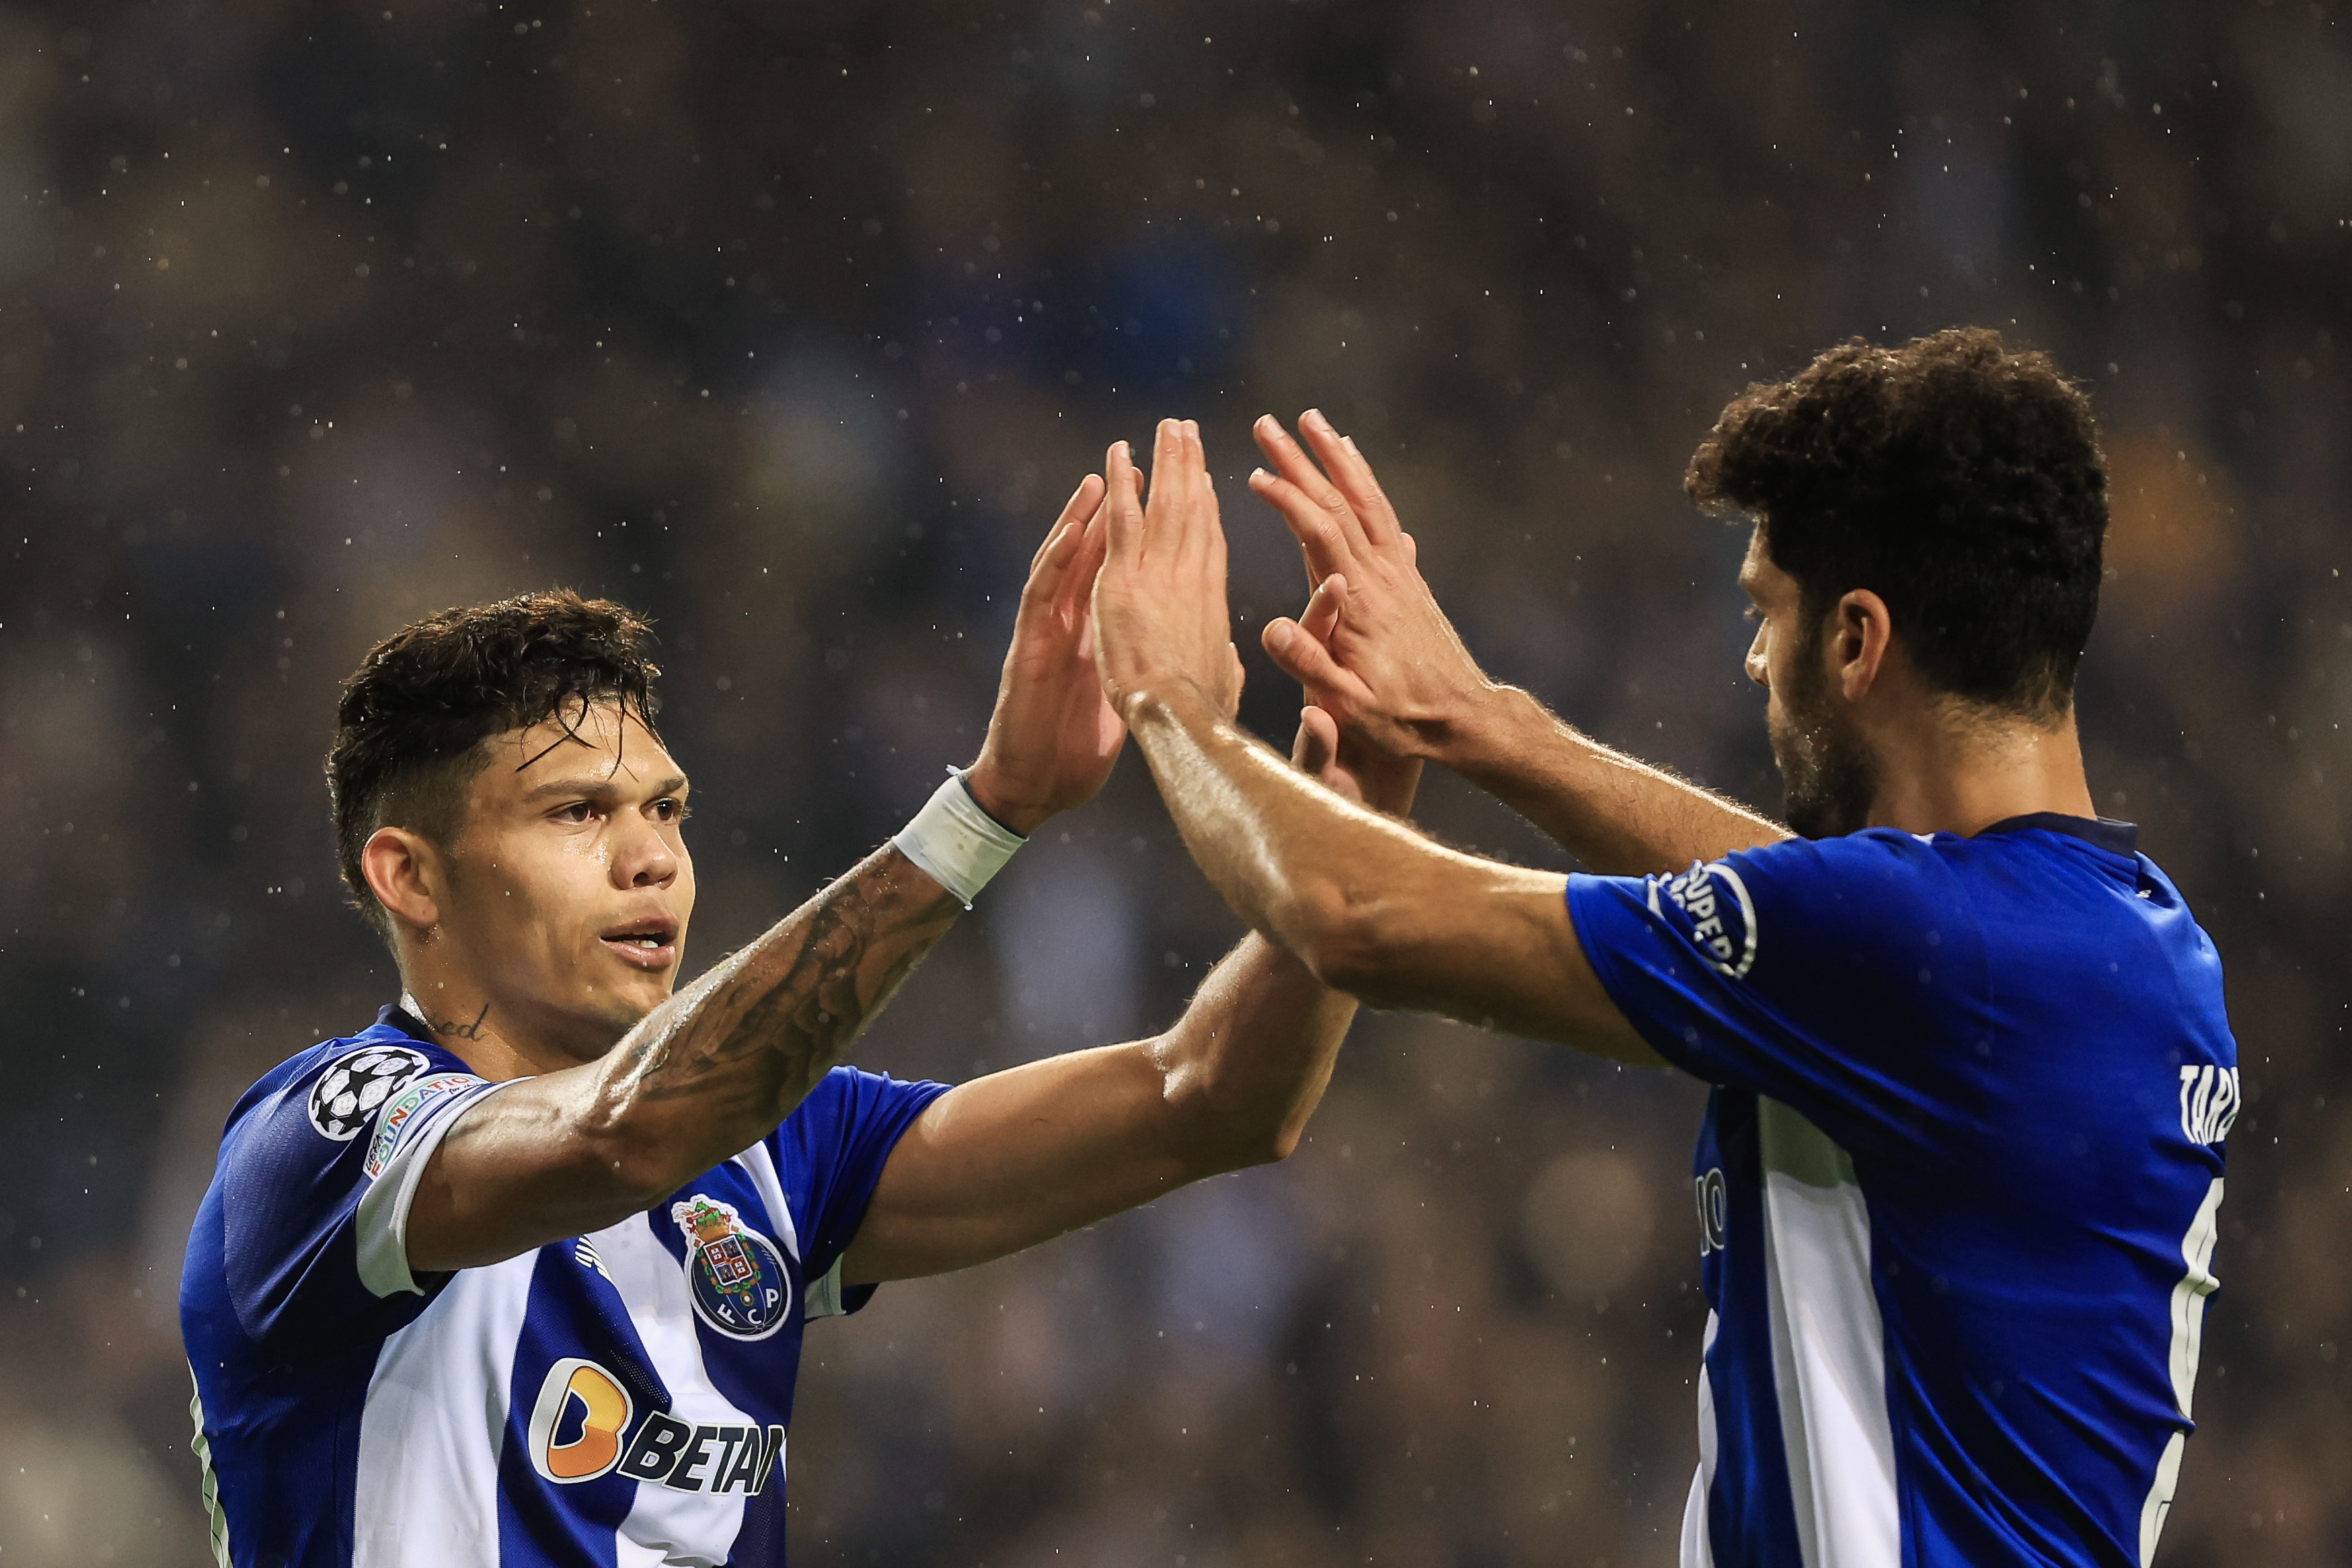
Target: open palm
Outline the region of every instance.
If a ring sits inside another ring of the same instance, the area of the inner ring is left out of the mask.
[[[1108,778],[1125,737],[1125,727],[1105,699],[1095,663],[1091,595],[1106,541],[1103,480],[1091,474],[1081,483],[1032,560],[982,756],[970,779],[981,804],[1014,831],[1026,834],[1046,818],[1091,800]]]

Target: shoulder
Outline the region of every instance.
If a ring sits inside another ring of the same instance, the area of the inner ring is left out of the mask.
[[[1650,879],[1648,903],[1709,950],[1718,965],[1741,975],[1752,967],[1765,946],[1801,933],[1845,932],[1855,936],[1884,929],[1947,894],[1948,873],[1933,843],[1895,830],[1873,830],[1822,841],[1794,839],[1693,865],[1680,873]]]
[[[357,1144],[385,1104],[425,1079],[473,1078],[465,1062],[436,1044],[415,1039],[381,1023],[357,1034],[323,1040],[269,1070],[245,1092],[230,1113],[223,1137],[228,1144],[267,1130],[275,1144],[304,1128],[330,1151]]]

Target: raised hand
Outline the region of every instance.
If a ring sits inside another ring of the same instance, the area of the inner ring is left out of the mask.
[[[1260,418],[1253,433],[1272,466],[1251,475],[1252,489],[1276,508],[1301,544],[1314,593],[1301,620],[1277,619],[1267,623],[1262,639],[1270,657],[1306,688],[1309,701],[1337,720],[1341,733],[1371,752],[1444,761],[1482,705],[1500,689],[1481,672],[1417,571],[1415,548],[1358,449],[1315,410],[1299,422],[1312,458],[1271,415]]]
[[[1107,549],[1095,582],[1096,656],[1103,690],[1123,716],[1135,698],[1157,687],[1193,685],[1229,720],[1238,707],[1243,668],[1232,643],[1226,594],[1226,546],[1196,423],[1166,419],[1157,429],[1148,501],[1126,443],[1115,444],[1107,455]]]
[[[1108,778],[1125,737],[1124,727],[1107,702],[1096,670],[1091,593],[1107,542],[1104,480],[1091,474],[1082,481],[1032,559],[985,743],[966,779],[978,803],[1000,822],[1024,836],[1052,815],[1090,800]]]
[[[1341,734],[1335,720],[1323,709],[1310,706],[1302,709],[1300,727],[1293,744],[1292,763],[1349,801],[1400,817],[1409,812],[1423,765],[1416,758],[1406,758],[1378,751]]]

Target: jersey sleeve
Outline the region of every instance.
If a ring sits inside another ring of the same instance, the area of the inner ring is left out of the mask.
[[[1985,997],[1979,946],[1931,847],[1906,833],[1877,831],[1840,839],[1784,841],[1666,875],[1635,878],[1571,875],[1567,894],[1570,916],[1596,975],[1622,1012],[1662,1058],[1712,1083],[1755,1092],[1791,1106],[1853,1153],[1881,1152],[1911,1143],[1939,1101],[1934,1054]]]
[[[796,1219],[803,1249],[802,1263],[807,1285],[804,1305],[808,1316],[838,1315],[857,1311],[872,1297],[875,1285],[844,1287],[837,1273],[841,1259],[862,1224],[882,1171],[899,1139],[925,1108],[950,1087],[936,1082],[907,1081],[843,1067],[833,1069],[772,1136],[782,1166],[794,1174]]]
[[[329,1042],[257,1085],[232,1119],[222,1148],[223,1263],[228,1297],[243,1330],[255,1343],[289,1356],[330,1354],[395,1331],[420,1312],[450,1276],[414,1277],[406,1265],[407,1209],[426,1161],[461,1108],[497,1087],[464,1070],[455,1058],[420,1043],[363,1040]]]

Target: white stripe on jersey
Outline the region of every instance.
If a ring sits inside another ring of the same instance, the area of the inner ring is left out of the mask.
[[[2190,1416],[2206,1300],[2220,1285],[2210,1267],[2218,1235],[2218,1209],[2222,1199],[2223,1178],[2214,1176],[2184,1239],[2181,1254],[2188,1270],[2172,1292],[2170,1306],[2172,1331],[2168,1365],[2177,1405],[2184,1421]],[[2151,1487],[2143,1503],[2139,1545],[2142,1568],[2152,1563],[2175,1491],[2187,1434],[2175,1431],[2162,1452]]]
[[[1801,1551],[1805,1568],[1883,1568],[1902,1559],[1890,1416],[1885,1394],[1884,1330],[1870,1276],[1870,1235],[1867,1207],[1847,1155],[1798,1113],[1767,1097],[1758,1096],[1768,1281],[1775,1379]]]
[[[461,1270],[415,1321],[385,1341],[370,1380],[360,1432],[352,1568],[441,1568],[455,1542],[495,1542],[499,1538],[498,1475],[517,1343],[522,1330],[539,1254],[533,1251],[492,1266]]]
[[[772,1239],[787,1252],[796,1266],[803,1261],[803,1254],[798,1243],[796,1228],[772,1156],[764,1143],[756,1144],[735,1157],[733,1161],[751,1179],[761,1197],[772,1227]]]
[[[1706,1361],[1716,1342],[1719,1328],[1718,1315],[1710,1309],[1705,1329],[1697,1383],[1699,1463],[1686,1504],[1682,1530],[1679,1556],[1680,1568],[1714,1568],[1708,1521],[1708,1507],[1717,1465],[1718,1441],[1712,1390]]]
[[[593,1241],[624,1302],[648,1359],[672,1396],[670,1414],[682,1423],[733,1427],[757,1426],[716,1390],[705,1364],[685,1271],[642,1215],[593,1235]],[[640,1484],[635,1503],[618,1530],[619,1563],[664,1563],[706,1568],[726,1562],[741,1525],[746,1499]],[[632,1556],[631,1546],[652,1552],[651,1556]],[[671,1223],[666,1214],[657,1214],[654,1223]]]

